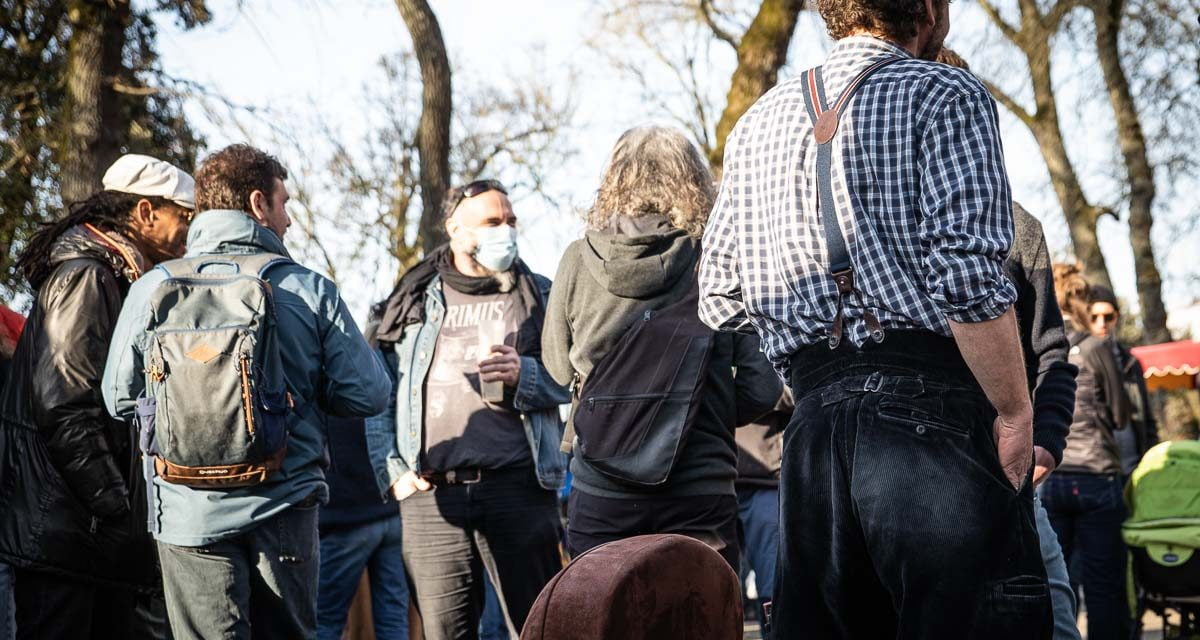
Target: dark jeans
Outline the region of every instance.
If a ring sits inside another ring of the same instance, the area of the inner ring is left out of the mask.
[[[407,640],[409,636],[408,621],[409,594],[402,554],[402,531],[401,518],[398,508],[392,517],[330,530],[320,537],[320,571],[317,608],[317,636],[319,640],[339,640],[342,636],[351,602],[358,588],[363,571],[367,570],[370,584],[371,614],[376,640]]]
[[[242,534],[201,547],[185,547],[158,543],[170,624],[175,637],[181,640],[203,640],[215,638],[244,640],[313,638],[316,632],[316,602],[319,559],[317,528],[318,506],[314,504],[292,507]]]
[[[739,566],[739,553],[737,533],[738,504],[734,496],[647,497],[611,498],[592,495],[575,488],[568,499],[568,547],[570,555],[574,557],[601,544],[639,535],[658,534],[677,534],[695,538],[718,552],[737,573]]]
[[[737,495],[741,528],[741,550],[748,566],[743,567],[746,571],[753,570],[755,577],[755,586],[759,602],[772,598],[779,542],[779,492],[777,488],[739,488]]]
[[[9,565],[0,562],[0,640],[15,640],[15,605],[13,597],[13,572]]]
[[[1127,513],[1122,493],[1123,482],[1119,475],[1056,472],[1049,477],[1040,489],[1042,501],[1063,551],[1072,583],[1082,586],[1087,613],[1087,636],[1089,640],[1128,639],[1132,627],[1126,591],[1127,550],[1121,534],[1121,527]]]
[[[793,361],[794,416],[785,431],[781,483],[780,555],[771,624],[773,638],[1024,639],[1052,637],[1050,597],[1034,519],[1031,486],[1015,492],[1002,473],[993,439],[992,422],[995,415],[952,343],[943,338],[909,341],[890,334],[883,347],[857,352],[844,348],[834,353],[822,344]]]
[[[480,624],[479,640],[509,640],[508,630],[495,589],[485,575],[485,605]]]
[[[407,498],[401,504],[404,558],[427,640],[476,640],[484,604],[483,574],[485,570],[495,588],[511,637],[517,637],[533,604],[545,584],[563,567],[558,544],[561,530],[555,493],[539,487],[531,466],[486,472],[477,484],[445,484]]]

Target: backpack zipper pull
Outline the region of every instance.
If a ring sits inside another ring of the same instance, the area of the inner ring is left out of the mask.
[[[161,360],[156,357],[153,357],[144,372],[148,376],[150,380],[156,383],[162,382],[165,377],[165,369]]]
[[[651,319],[652,313],[653,312],[649,309],[648,309],[644,311],[643,321],[647,322]]]

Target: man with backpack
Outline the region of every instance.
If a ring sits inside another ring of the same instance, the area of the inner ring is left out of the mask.
[[[559,545],[561,530],[556,491],[563,485],[566,461],[559,448],[563,432],[557,406],[569,400],[567,392],[550,378],[541,359],[541,337],[550,282],[517,258],[516,219],[504,185],[495,180],[481,180],[450,190],[443,209],[450,242],[436,249],[404,275],[389,298],[376,308],[380,321],[375,336],[395,385],[386,414],[367,420],[367,439],[380,496],[402,501],[403,553],[427,640],[476,638],[484,605],[484,571],[495,588],[511,637],[517,637],[540,590],[562,567]]]
[[[150,271],[133,285],[118,320],[104,376],[103,393],[110,413],[139,424],[144,473],[149,478],[150,528],[157,540],[170,621],[175,638],[305,638],[314,636],[318,571],[317,507],[328,498],[323,469],[328,458],[322,414],[361,418],[383,411],[388,390],[384,368],[364,340],[331,281],[291,261],[281,239],[288,226],[286,170],[270,155],[246,145],[232,145],[208,157],[196,173],[197,214],[189,231],[186,256]]]
[[[34,302],[12,355],[10,376],[0,399],[0,557],[15,572],[15,617],[18,639],[159,638],[165,635],[161,581],[154,557],[154,542],[145,532],[144,487],[135,466],[135,442],[127,425],[109,418],[99,392],[103,365],[119,310],[132,282],[155,264],[181,256],[193,207],[192,177],[177,167],[148,156],[132,154],[121,156],[103,175],[103,189],[78,202],[71,203],[65,215],[45,225],[27,241],[16,265],[34,292]]]
[[[949,30],[948,1],[819,0],[818,7],[836,44],[824,64],[774,88],[747,111],[728,138],[720,193],[703,242],[700,317],[713,328],[758,331],[768,358],[790,381],[797,408],[785,432],[781,478],[780,554],[771,621],[776,638],[1050,638],[1050,599],[1032,507],[1031,469],[1056,466],[1052,441],[1061,442],[1061,432],[1036,432],[1013,303],[1018,294],[1003,268],[1012,241],[1013,215],[994,103],[985,87],[968,72],[932,62]]]

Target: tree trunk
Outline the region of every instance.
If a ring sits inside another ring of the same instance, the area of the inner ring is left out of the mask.
[[[420,68],[423,88],[422,111],[417,135],[422,213],[419,225],[419,233],[423,249],[427,253],[446,240],[441,211],[444,196],[450,185],[449,155],[450,145],[449,131],[452,109],[451,72],[442,35],[435,15],[426,0],[396,0],[396,4],[410,34]]]
[[[103,85],[103,48],[105,14],[109,11],[105,3],[92,0],[73,0],[68,11],[72,34],[68,43],[66,82],[67,93],[64,114],[66,138],[63,142],[64,155],[61,164],[60,186],[64,204],[85,199],[100,187],[101,170],[98,164],[96,153],[101,136],[101,97]]]
[[[1067,222],[1076,258],[1082,263],[1086,277],[1092,282],[1112,287],[1105,260],[1098,243],[1096,225],[1103,210],[1088,201],[1066,149],[1052,80],[1050,42],[1056,33],[1062,14],[1053,20],[1040,11],[1035,0],[1019,0],[1020,27],[1005,23],[987,1],[981,2],[990,19],[1024,55],[1034,96],[1035,111],[1031,113],[1024,110],[1010,97],[992,86],[993,95],[1028,127],[1034,136],[1047,167],[1052,185]]]
[[[786,62],[788,50],[799,14],[804,6],[804,0],[763,0],[755,17],[738,43],[737,50],[738,64],[732,76],[725,107],[716,128],[716,138],[708,159],[714,171],[719,176],[723,160],[725,141],[739,119],[757,99],[776,84],[778,71]]]
[[[1156,193],[1153,168],[1149,161],[1146,142],[1128,80],[1120,62],[1119,39],[1120,23],[1123,7],[1123,0],[1097,0],[1091,7],[1095,20],[1095,38],[1098,57],[1115,118],[1117,135],[1130,187],[1129,215],[1130,239],[1134,256],[1134,265],[1145,340],[1150,343],[1171,341],[1170,332],[1166,325],[1167,316],[1162,299],[1162,283],[1156,264],[1151,240],[1152,206]]]
[[[106,9],[102,18],[103,37],[101,58],[102,82],[100,108],[101,131],[94,150],[94,156],[99,177],[120,156],[122,147],[127,144],[130,134],[130,121],[121,97],[113,88],[114,81],[120,80],[131,85],[138,84],[133,77],[133,72],[125,67],[124,54],[127,38],[127,30],[132,19],[130,2],[120,1]]]

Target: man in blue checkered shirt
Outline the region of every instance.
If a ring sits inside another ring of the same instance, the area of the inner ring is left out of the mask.
[[[774,638],[1049,638],[1050,603],[1032,510],[1031,471],[1053,469],[1055,458],[1032,442],[1032,409],[1012,305],[1017,295],[1003,268],[1012,239],[1013,219],[994,102],[977,78],[964,71],[932,62],[949,28],[947,0],[817,0],[836,45],[818,74],[806,74],[773,88],[745,114],[727,139],[721,190],[704,237],[699,317],[715,329],[758,331],[766,354],[791,384],[797,406],[785,434],[781,488],[780,559],[770,623]],[[830,177],[822,182],[819,150],[824,142]],[[860,72],[888,60],[863,81]]]

